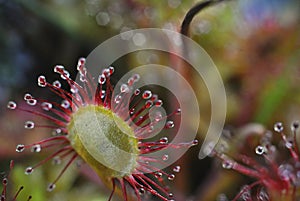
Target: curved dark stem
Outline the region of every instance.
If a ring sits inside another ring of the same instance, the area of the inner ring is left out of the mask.
[[[181,28],[180,33],[184,35],[188,36],[189,32],[189,27],[192,21],[196,14],[197,14],[204,9],[211,6],[219,3],[225,0],[207,0],[202,2],[201,2],[197,4],[189,10],[185,16],[185,17],[181,25]]]

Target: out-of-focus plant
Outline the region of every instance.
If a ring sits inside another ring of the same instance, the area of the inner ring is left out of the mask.
[[[232,169],[255,180],[249,184],[242,186],[240,191],[232,200],[246,200],[250,201],[255,200],[261,200],[265,201],[274,200],[299,200],[299,183],[300,179],[299,174],[299,150],[297,137],[299,126],[299,122],[292,123],[291,128],[292,135],[285,134],[282,122],[279,122],[274,125],[275,134],[262,128],[254,125],[248,127],[250,132],[246,133],[240,133],[232,138],[223,138],[218,146],[211,151],[211,156],[218,158],[222,161],[222,165],[224,169]],[[228,200],[223,194],[219,200]],[[273,142],[277,140],[280,139],[279,143]]]
[[[9,184],[11,187],[10,181],[11,183],[10,177],[9,179],[12,170],[14,166],[14,162],[12,160],[10,163],[10,170],[8,174],[2,179],[2,191],[0,196],[0,200],[3,201],[16,201],[19,196],[19,195],[24,188],[24,186],[21,186],[16,192],[13,196],[11,196],[9,195],[13,192],[9,191],[8,186]],[[30,196],[32,195],[28,196],[27,201],[31,200],[32,196]]]

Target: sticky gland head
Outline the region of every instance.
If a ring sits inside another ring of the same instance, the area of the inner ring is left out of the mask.
[[[85,107],[80,107],[76,112],[72,114],[71,120],[68,126],[69,135],[68,136],[72,146],[79,155],[89,164],[90,164],[102,179],[121,178],[132,173],[137,166],[137,160],[139,152],[138,147],[138,141],[134,136],[134,132],[125,121],[121,119],[109,109],[103,107],[103,106],[90,105]],[[103,165],[103,163],[107,164],[110,166]]]

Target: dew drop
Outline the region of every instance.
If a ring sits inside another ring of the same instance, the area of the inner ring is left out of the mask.
[[[266,190],[262,188],[259,192],[257,196],[259,201],[269,201],[269,199],[270,201],[269,196]]]
[[[292,165],[288,164],[281,164],[278,168],[278,173],[281,178],[282,179],[286,181],[288,181],[295,176],[293,172],[294,172],[294,169]]]
[[[41,105],[42,109],[46,111],[50,111],[48,110],[52,109],[52,104],[47,102],[43,102]]]
[[[153,127],[152,125],[147,128],[148,133],[150,133],[154,131],[154,125]]]
[[[46,79],[45,76],[42,75],[38,77],[38,86],[42,87],[46,87],[47,85]]]
[[[139,81],[140,79],[140,75],[139,74],[135,74],[132,76],[135,82]]]
[[[61,160],[60,156],[55,156],[52,160],[52,164],[55,165],[60,165],[61,164]]]
[[[110,70],[106,68],[104,69],[103,69],[102,73],[105,77],[109,77],[110,75]]]
[[[83,82],[87,82],[86,75],[87,75],[87,71],[85,67],[83,66],[85,65],[81,65],[80,68],[79,72],[80,76],[80,81]]]
[[[83,67],[86,61],[86,59],[82,57],[83,58],[79,58],[78,60],[77,69],[78,71],[82,65]]]
[[[71,85],[70,89],[71,93],[75,94],[78,93],[78,89],[75,85]]]
[[[293,146],[293,141],[291,140],[287,140],[285,143],[286,148],[291,149]]]
[[[192,146],[198,145],[198,143],[199,143],[197,139],[195,139],[194,141],[193,139]]]
[[[37,100],[33,98],[29,99],[26,101],[28,105],[33,106],[37,104]]]
[[[61,108],[62,107],[66,109],[67,109],[71,106],[70,105],[69,101],[65,100],[63,100],[61,104]]]
[[[86,76],[84,75],[87,74],[80,71],[80,81],[83,82],[87,82]]]
[[[246,186],[243,186],[241,190],[242,193],[241,197],[243,201],[244,199],[246,201],[251,199],[251,193],[249,185],[244,185]]]
[[[281,133],[282,132],[284,128],[282,122],[278,122],[274,124],[274,130],[279,133]]]
[[[175,175],[174,174],[170,174],[168,177],[168,180],[174,180],[175,179]]]
[[[53,86],[57,88],[61,88],[61,84],[60,81],[57,80],[53,82]]]
[[[160,113],[159,111],[155,113],[154,120],[157,122],[161,121],[163,117],[162,116],[161,111]]]
[[[134,92],[134,95],[137,96],[140,94],[140,89],[136,89]]]
[[[24,126],[26,130],[27,129],[33,129],[35,125],[33,121],[26,121]]]
[[[39,153],[40,152],[42,148],[41,149],[41,145],[37,144],[31,147],[31,152]]]
[[[27,167],[25,171],[25,174],[28,175],[32,174],[32,173],[34,169],[31,167]]]
[[[62,73],[64,70],[64,66],[60,65],[56,65],[54,68],[54,72],[57,73]]]
[[[224,161],[223,159],[222,166],[224,169],[229,169],[233,168],[234,164],[234,162],[233,161],[229,159],[225,159]]]
[[[292,123],[291,128],[292,131],[296,131],[299,127],[299,121],[296,121]]]
[[[167,121],[166,124],[166,128],[168,128],[169,129],[174,127],[174,122],[172,121]]]
[[[156,172],[155,175],[156,178],[161,178],[163,174],[160,172]]]
[[[129,92],[129,88],[128,85],[124,84],[122,84],[120,88],[120,91],[123,93],[128,93]]]
[[[153,94],[151,98],[152,101],[154,102],[158,100],[158,95],[157,94]]]
[[[265,153],[266,152],[266,148],[264,146],[258,145],[255,149],[255,153],[259,155],[261,155]]]
[[[166,137],[162,137],[159,141],[160,144],[167,144],[168,142],[168,138]]]
[[[58,128],[56,129],[54,129],[52,133],[54,136],[58,135],[62,133],[62,129]]]
[[[48,192],[52,192],[56,187],[56,185],[52,183],[48,185],[47,190]]]
[[[24,100],[27,101],[33,98],[31,94],[27,93],[24,95]]]
[[[161,100],[156,100],[155,103],[156,108],[157,107],[161,107],[163,105],[163,101]]]
[[[77,66],[77,72],[78,70],[80,74],[84,74],[82,73],[86,72],[85,63],[85,61],[78,61]]]
[[[145,193],[145,189],[143,188],[139,188],[139,194],[142,195]]]
[[[172,198],[174,196],[173,193],[169,193],[168,196],[168,197]]]
[[[99,75],[98,79],[98,83],[102,85],[106,82],[106,78],[104,74],[100,74],[102,75]]]
[[[177,173],[180,172],[181,167],[179,166],[175,166],[173,169],[173,171]]]
[[[102,90],[101,95],[101,97],[99,98],[104,99],[106,93],[105,90]]]
[[[122,99],[122,96],[121,95],[117,95],[114,100],[116,104],[119,104]]]
[[[152,94],[153,93],[149,90],[145,90],[147,91],[144,91],[142,97],[143,99],[147,99],[151,98]]]
[[[13,110],[17,108],[17,104],[13,101],[9,101],[7,105],[7,108]]]
[[[24,151],[25,150],[25,146],[26,145],[20,144],[16,146],[16,152],[20,152],[19,153]]]
[[[133,85],[135,81],[134,81],[133,77],[130,77],[127,82],[128,85],[131,86]]]
[[[130,115],[133,115],[135,111],[135,108],[131,108],[129,111]]]
[[[145,103],[145,108],[149,108],[153,106],[153,102],[151,100],[147,100]]]
[[[175,112],[176,115],[180,115],[181,113],[181,108],[178,108]]]
[[[167,161],[169,159],[169,155],[166,154],[162,156],[162,160],[165,161]]]
[[[115,67],[111,66],[107,69],[109,70],[109,75],[112,75],[114,72],[114,68]]]
[[[4,185],[7,185],[8,183],[8,179],[6,178],[5,177],[2,181],[3,186]]]

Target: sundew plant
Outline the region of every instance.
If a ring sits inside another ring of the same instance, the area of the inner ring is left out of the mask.
[[[253,135],[259,135],[257,142],[248,138],[248,141],[253,141],[252,143],[256,145],[252,153],[248,154],[241,151],[238,155],[232,157],[227,153],[229,150],[224,149],[229,142],[224,139],[223,143],[211,152],[211,156],[218,158],[222,161],[222,167],[225,169],[232,170],[231,169],[254,179],[253,183],[246,184],[242,187],[239,193],[232,199],[233,201],[240,200],[290,200],[299,200],[299,152],[297,138],[297,132],[299,128],[299,122],[293,122],[290,127],[292,134],[288,136],[284,131],[284,124],[278,121],[274,126],[274,132],[267,130],[263,130],[262,133],[257,133],[253,132]],[[281,139],[278,144],[274,144],[272,141],[276,136],[273,135],[278,135]],[[222,195],[220,200],[228,200],[225,195]],[[256,157],[253,153],[257,155]]]
[[[77,67],[80,74],[81,85],[70,78],[70,74],[60,65],[54,66],[54,72],[58,73],[70,86],[70,92],[61,88],[61,83],[57,80],[50,84],[43,75],[38,77],[38,86],[46,87],[64,100],[60,103],[39,99],[28,93],[24,94],[24,101],[34,109],[19,107],[14,101],[9,101],[7,107],[12,110],[18,110],[33,114],[51,121],[53,125],[39,125],[30,120],[25,122],[25,129],[32,129],[44,127],[53,129],[56,135],[28,145],[18,144],[16,148],[16,152],[22,152],[29,148],[32,152],[40,152],[51,148],[55,149],[52,154],[35,165],[26,168],[25,174],[33,174],[35,169],[50,160],[54,160],[58,164],[63,159],[68,158],[65,166],[55,180],[46,189],[51,192],[56,186],[57,182],[67,168],[79,157],[92,167],[105,184],[111,188],[112,192],[108,200],[111,200],[117,184],[121,186],[124,200],[128,200],[127,196],[126,183],[132,187],[138,200],[141,200],[141,194],[148,192],[164,200],[171,200],[173,195],[165,185],[164,179],[173,180],[176,176],[172,173],[167,173],[155,167],[152,163],[160,163],[168,160],[168,155],[163,155],[162,158],[148,157],[144,154],[155,152],[168,147],[179,149],[180,147],[198,145],[197,140],[175,144],[169,143],[167,136],[152,142],[144,142],[142,137],[148,136],[155,132],[160,121],[174,115],[180,115],[180,107],[167,116],[157,113],[153,122],[149,121],[150,117],[147,111],[153,107],[161,107],[163,103],[158,97],[149,90],[142,91],[133,88],[135,82],[139,81],[139,75],[135,74],[125,83],[121,85],[120,93],[113,97],[113,88],[110,82],[110,78],[114,72],[114,67],[105,68],[96,81],[90,76],[85,67],[85,58],[80,58]],[[126,106],[126,100],[132,100],[136,97],[140,99],[128,110]],[[163,129],[172,129],[174,125],[173,121],[167,121]],[[174,166],[173,173],[180,172],[180,166]],[[88,92],[96,89],[96,95],[91,97]],[[41,107],[44,112],[39,112],[33,107]],[[134,90],[134,98],[126,98]],[[144,174],[149,172],[155,180]],[[103,161],[111,166],[106,166]],[[140,104],[141,100],[146,101]]]
[[[24,186],[19,187],[19,189],[13,195],[9,195],[12,193],[10,189],[9,190],[8,185],[12,185],[10,183],[10,172],[8,172],[3,176],[2,183],[2,190],[0,198],[1,201],[16,201],[18,197],[18,196],[24,188]],[[14,170],[13,169],[14,165],[14,161],[11,161],[10,164],[10,171]],[[31,200],[32,198],[32,196],[28,196],[28,197],[27,201]]]
[[[0,155],[1,201],[50,201],[54,200],[137,201],[300,201],[300,148],[299,144],[300,100],[299,80],[300,76],[300,5],[298,0],[186,0],[173,0],[157,1],[135,0],[40,1],[0,0],[0,95],[0,131]],[[225,91],[219,90],[221,85]]]

